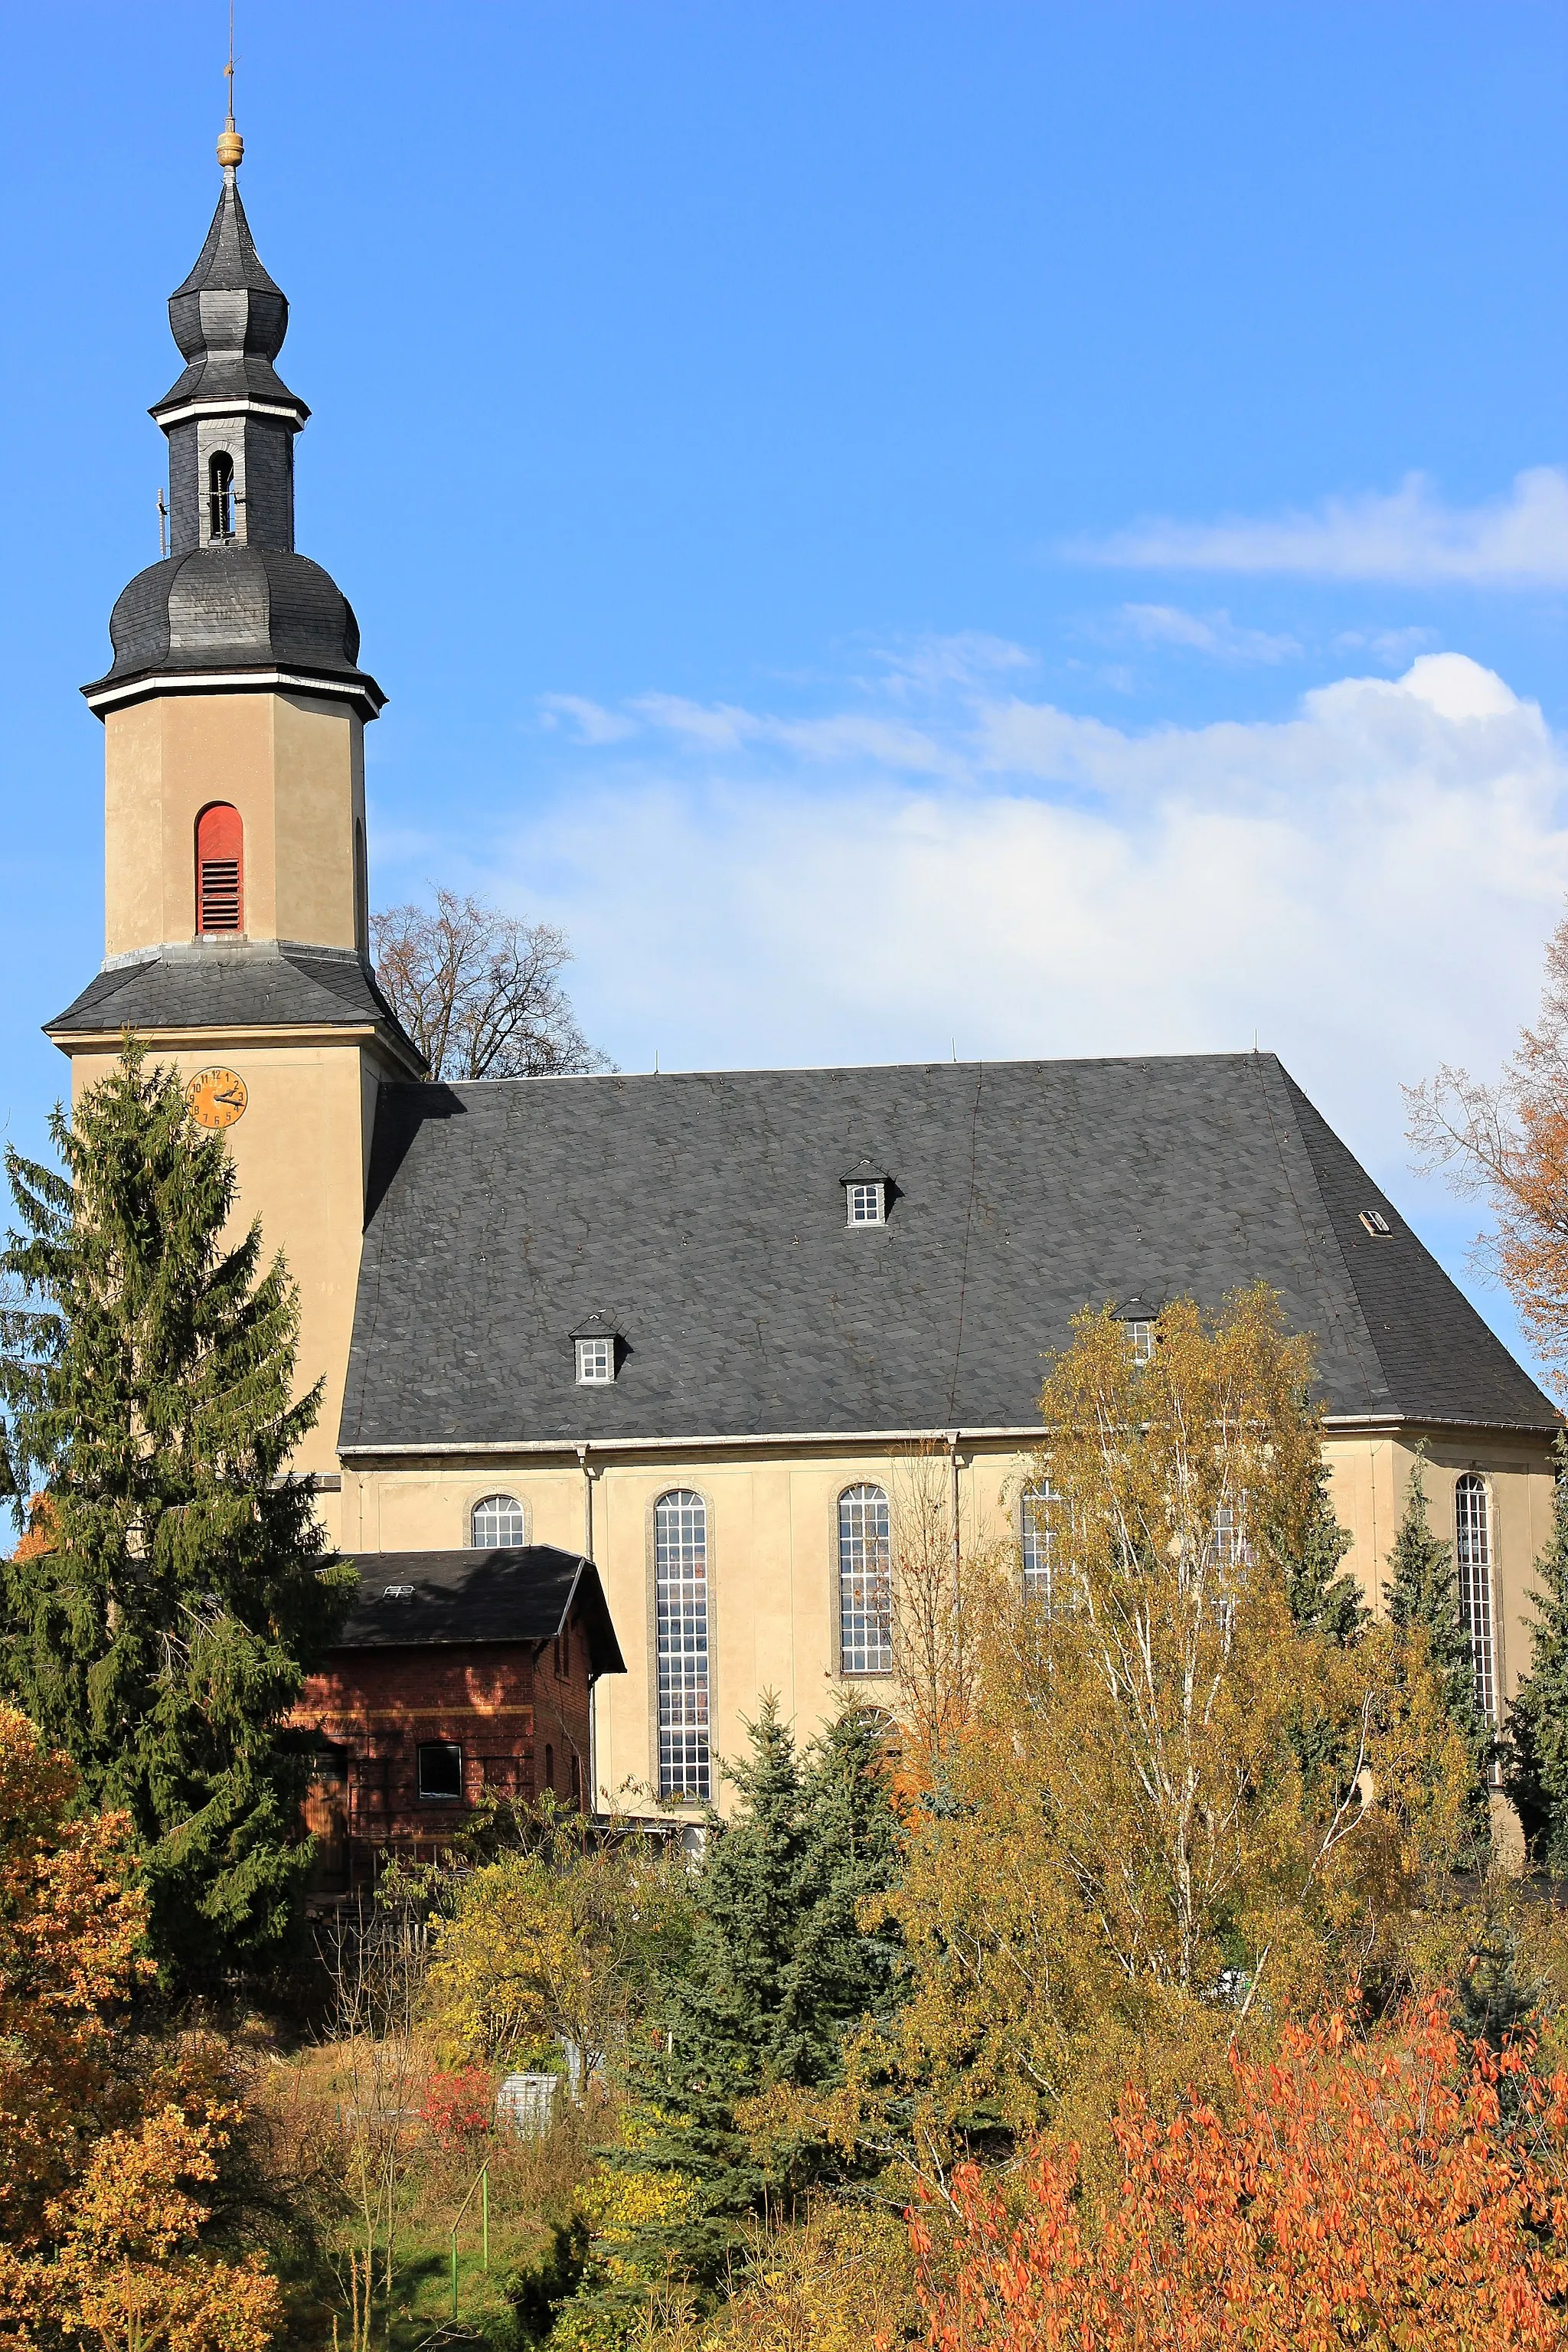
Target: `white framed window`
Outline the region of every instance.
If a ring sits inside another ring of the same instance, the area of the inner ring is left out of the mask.
[[[484,1497],[473,1507],[470,1517],[470,1543],[473,1548],[485,1549],[523,1548],[527,1541],[526,1522],[523,1504],[510,1494],[496,1493]]]
[[[608,1384],[615,1379],[614,1341],[608,1334],[577,1338],[575,1344],[577,1383],[585,1385]]]
[[[1152,1319],[1132,1318],[1125,1326],[1130,1349],[1134,1363],[1145,1364],[1152,1360],[1154,1350],[1154,1325]]]
[[[1456,1487],[1456,1549],[1461,1620],[1469,1639],[1477,1703],[1486,1721],[1497,1720],[1492,1618],[1489,1499],[1484,1477],[1470,1472],[1458,1477]]]
[[[886,1183],[880,1180],[857,1181],[847,1184],[847,1223],[852,1227],[881,1225],[886,1223]]]
[[[838,1500],[838,1558],[841,1672],[846,1675],[888,1675],[892,1671],[890,1547],[890,1508],[887,1493],[879,1486],[866,1484],[844,1491]]]
[[[654,1514],[658,1782],[660,1795],[707,1801],[710,1795],[709,1614],[706,1507],[701,1496],[689,1490],[675,1490],[658,1497]]]
[[[1223,1504],[1216,1508],[1215,1525],[1215,1556],[1217,1566],[1229,1569],[1253,1565],[1254,1553],[1247,1529],[1244,1512],[1240,1506]]]
[[[1024,1591],[1026,1598],[1036,1599],[1050,1606],[1053,1578],[1058,1563],[1058,1540],[1055,1514],[1062,1499],[1047,1480],[1026,1486],[1021,1497],[1021,1534]]]

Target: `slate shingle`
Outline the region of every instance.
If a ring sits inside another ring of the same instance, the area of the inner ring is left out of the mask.
[[[1048,1352],[1069,1340],[1072,1315],[1086,1304],[1192,1294],[1206,1305],[1258,1278],[1277,1286],[1294,1326],[1315,1332],[1327,1410],[1548,1430],[1555,1413],[1270,1055],[1246,1055],[671,1076],[577,1077],[384,1088],[373,1157],[369,1213],[342,1431],[345,1447],[1031,1426]],[[575,1385],[571,1333],[600,1312],[623,1334],[618,1380],[607,1389]],[[896,1187],[886,1227],[848,1230],[840,1177],[865,1158],[889,1171]],[[1395,1231],[1373,1244],[1358,1223],[1362,1207],[1383,1207]]]

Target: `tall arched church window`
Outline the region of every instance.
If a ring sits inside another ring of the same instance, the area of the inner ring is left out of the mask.
[[[658,1498],[654,1516],[658,1777],[660,1796],[708,1800],[710,1794],[709,1620],[706,1507],[701,1496],[689,1490],[674,1490]]]
[[[1477,1703],[1487,1721],[1497,1720],[1492,1621],[1489,1498],[1484,1478],[1474,1473],[1460,1475],[1456,1486],[1456,1549],[1461,1618],[1469,1640]]]
[[[228,803],[212,803],[201,812],[196,825],[196,929],[201,934],[238,932],[244,929],[243,881],[243,825],[238,811]]]
[[[208,464],[209,537],[214,541],[230,539],[235,535],[234,463],[228,452],[213,453]]]
[[[838,1560],[841,1671],[846,1675],[889,1675],[892,1668],[890,1549],[890,1509],[887,1493],[878,1485],[861,1485],[842,1492],[838,1503]]]
[[[527,1542],[525,1513],[522,1503],[510,1494],[496,1493],[486,1496],[473,1507],[470,1522],[470,1541],[473,1548],[485,1549],[523,1548]]]
[[[1031,1484],[1023,1490],[1021,1526],[1024,1594],[1049,1606],[1052,1600],[1053,1577],[1057,1563],[1058,1538],[1055,1516],[1061,1500],[1047,1480]]]

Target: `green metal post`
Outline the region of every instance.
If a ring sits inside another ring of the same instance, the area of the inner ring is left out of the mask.
[[[451,2273],[452,2319],[457,2320],[458,2309],[458,2278],[457,2234],[457,2227],[454,2223],[451,2232]]]
[[[488,2160],[481,2172],[481,2202],[482,2222],[483,2270],[488,2274],[489,2266],[489,2216]]]

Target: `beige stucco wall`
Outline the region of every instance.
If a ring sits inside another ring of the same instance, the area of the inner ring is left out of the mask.
[[[303,1391],[326,1375],[321,1415],[297,1462],[297,1468],[335,1475],[337,1437],[357,1284],[363,1228],[367,1109],[374,1107],[375,1042],[368,1030],[362,1034],[279,1033],[270,1040],[257,1031],[148,1039],[153,1058],[177,1067],[184,1080],[216,1064],[235,1070],[245,1082],[248,1103],[240,1119],[224,1132],[239,1178],[236,1232],[259,1214],[266,1257],[281,1249],[301,1295],[297,1386]],[[117,1037],[72,1051],[73,1099],[96,1082],[118,1055]],[[338,1496],[327,1492],[321,1496],[321,1515],[331,1533],[337,1535]]]
[[[823,1444],[813,1447],[591,1452],[593,1546],[628,1671],[599,1684],[596,1732],[598,1801],[626,1801],[626,1784],[650,1784],[656,1765],[651,1517],[658,1496],[676,1486],[696,1489],[708,1504],[712,1744],[720,1755],[738,1753],[762,1692],[772,1688],[804,1733],[826,1718],[841,1686],[836,1658],[837,1500],[841,1490],[866,1478],[886,1487],[896,1519],[912,1478],[949,1475],[940,1446],[918,1469],[907,1454]],[[500,1453],[461,1462],[344,1466],[341,1541],[391,1551],[466,1544],[472,1506],[487,1493],[507,1491],[524,1502],[529,1539],[580,1550],[587,1537],[584,1465],[569,1447],[550,1454]],[[1552,1472],[1543,1443],[1431,1431],[1426,1479],[1434,1528],[1452,1535],[1455,1478],[1474,1466],[1487,1475],[1492,1507],[1497,1673],[1500,1690],[1510,1693],[1528,1657],[1528,1586],[1551,1518]],[[1336,1510],[1355,1541],[1347,1561],[1376,1604],[1419,1431],[1331,1433],[1327,1444]],[[960,1516],[966,1545],[1016,1538],[1027,1452],[1013,1443],[974,1441],[959,1445]]]
[[[237,806],[244,824],[245,938],[280,939],[351,949],[362,945],[363,910],[356,889],[356,823],[363,823],[363,722],[339,701],[292,694],[256,693],[168,695],[108,713],[106,719],[106,954],[112,957],[195,936],[195,826],[202,808],[217,800]]]

